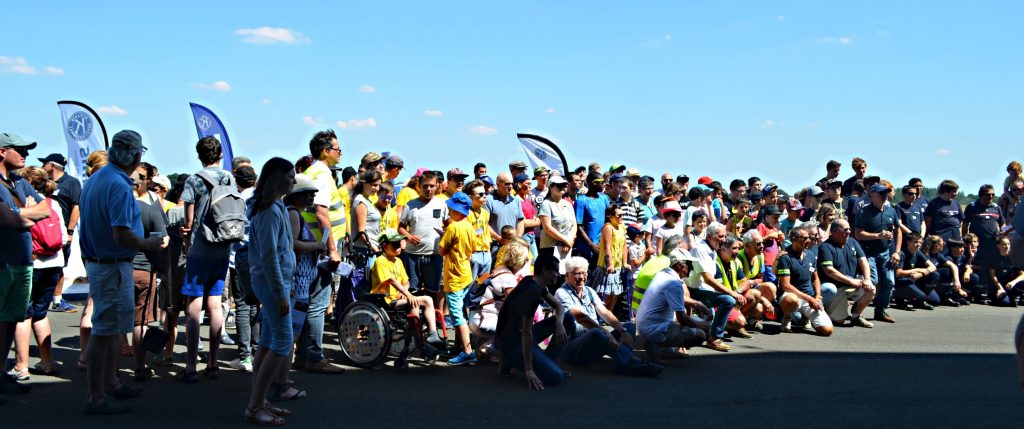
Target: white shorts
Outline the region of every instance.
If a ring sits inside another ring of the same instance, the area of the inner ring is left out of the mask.
[[[805,318],[809,320],[813,328],[828,327],[832,327],[833,325],[832,321],[828,314],[824,309],[820,310],[816,310],[811,307],[808,302],[801,299],[798,299],[799,304],[796,310],[798,312]]]

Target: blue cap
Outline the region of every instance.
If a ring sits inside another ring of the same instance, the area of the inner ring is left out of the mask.
[[[480,180],[486,184],[491,185],[489,186],[494,186],[494,182],[492,178],[489,176],[485,175],[480,177]]]
[[[462,192],[457,192],[445,201],[448,208],[465,216],[468,216],[472,203],[468,195]]]
[[[610,176],[608,180],[608,183],[614,183],[623,180],[624,176],[622,174],[616,173]]]
[[[891,192],[891,190],[887,187],[883,185],[879,184],[875,184],[871,186],[870,191],[871,193],[875,193],[884,194]]]
[[[530,180],[530,177],[524,173],[518,173],[513,179],[513,184],[517,184]]]

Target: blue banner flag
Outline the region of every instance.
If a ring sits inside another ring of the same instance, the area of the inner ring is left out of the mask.
[[[228,135],[224,126],[220,119],[209,109],[201,105],[194,103],[190,103],[190,107],[192,111],[198,135],[200,138],[210,136],[217,138],[220,142],[222,147],[223,161],[223,167],[225,170],[232,171],[233,150]]]
[[[83,103],[75,101],[58,101],[58,106],[61,112],[62,126],[68,147],[68,164],[65,168],[65,173],[80,180],[84,184],[86,180],[85,173],[87,156],[94,151],[105,150],[108,146],[108,137],[104,126],[98,114],[91,108]]]
[[[534,169],[540,166],[544,166],[549,170],[557,171],[562,173],[563,177],[569,177],[568,166],[565,156],[557,146],[549,140],[541,136],[530,134],[518,133],[517,137],[522,145],[528,159]]]

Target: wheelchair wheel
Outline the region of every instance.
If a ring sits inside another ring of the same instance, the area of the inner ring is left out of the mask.
[[[354,365],[365,368],[373,367],[382,363],[387,357],[392,345],[392,327],[388,316],[385,311],[373,303],[361,301],[356,301],[348,306],[341,318],[338,330],[338,334],[341,351]]]

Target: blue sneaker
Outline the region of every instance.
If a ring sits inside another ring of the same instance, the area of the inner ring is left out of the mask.
[[[460,352],[457,356],[449,360],[448,363],[449,366],[457,366],[472,365],[477,363],[477,357],[475,351],[468,354],[464,352]]]
[[[62,300],[58,303],[52,303],[50,307],[49,311],[57,312],[61,312],[74,313],[78,311],[78,309],[64,300]]]

